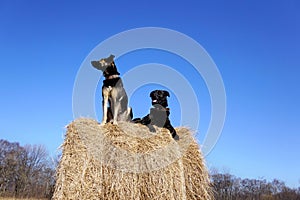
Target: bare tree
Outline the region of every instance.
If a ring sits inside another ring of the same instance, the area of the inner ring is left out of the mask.
[[[53,187],[54,183],[54,169],[51,165],[48,154],[45,148],[41,145],[26,145],[24,148],[17,143],[11,143],[4,140],[0,140],[0,196],[27,197],[25,198],[32,197],[47,197],[51,196],[51,191]]]
[[[23,170],[22,166],[23,164],[21,163],[25,160],[26,154],[25,149],[22,147],[17,143],[10,143],[6,141],[2,140],[0,140],[0,148],[1,160],[0,162],[1,166],[0,168],[1,172],[0,185],[1,190],[0,194],[13,195],[18,195],[23,185],[24,177],[21,175]]]
[[[252,199],[259,200],[300,200],[300,187],[297,189],[292,189],[287,187],[284,182],[274,179],[271,183],[264,179],[244,179],[238,178],[228,173],[220,173],[216,170],[211,171],[211,178],[215,191],[215,199],[218,200],[254,200]]]

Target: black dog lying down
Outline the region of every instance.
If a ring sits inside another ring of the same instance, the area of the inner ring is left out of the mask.
[[[178,136],[169,119],[170,112],[168,106],[167,97],[169,97],[170,96],[168,91],[160,90],[155,90],[150,93],[150,98],[151,96],[153,108],[150,109],[150,114],[149,114],[141,119],[137,118],[132,121],[135,123],[140,123],[147,126],[151,132],[155,132],[153,125],[155,125],[159,127],[167,128],[170,132],[172,136],[175,140],[179,140],[179,136]]]

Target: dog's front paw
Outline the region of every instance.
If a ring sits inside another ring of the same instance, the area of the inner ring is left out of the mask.
[[[150,132],[156,132],[155,128],[151,125],[148,126]]]
[[[177,135],[173,135],[173,139],[177,141],[179,140],[179,136],[176,134]]]
[[[107,123],[103,121],[102,121],[100,124],[100,126],[103,126]]]
[[[117,121],[113,121],[113,125],[118,125],[118,122]]]

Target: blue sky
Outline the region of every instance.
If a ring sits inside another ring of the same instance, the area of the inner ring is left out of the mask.
[[[206,157],[208,166],[227,169],[233,174],[242,177],[256,178],[263,177],[268,179],[279,178],[292,187],[299,186],[300,174],[300,102],[299,78],[300,74],[300,12],[300,4],[297,0],[278,1],[177,1],[102,1],[33,1],[1,0],[0,5],[0,64],[1,68],[0,79],[0,138],[27,144],[44,144],[53,155],[63,140],[64,126],[73,120],[72,105],[72,92],[77,73],[83,61],[98,44],[111,36],[130,29],[144,27],[161,27],[176,30],[192,38],[203,46],[217,65],[225,85],[227,100],[227,112],[225,125],[221,136],[212,152]],[[123,75],[134,66],[152,62],[168,65],[185,74],[185,77],[193,77],[194,73],[188,67],[180,69],[180,66],[189,66],[185,61],[169,53],[150,49],[126,54],[115,61]],[[207,129],[210,118],[210,110],[209,95],[201,78],[193,79],[190,84],[200,86],[194,87],[200,101],[201,117],[198,137],[201,142],[204,133]],[[150,84],[140,88],[132,97],[131,104],[137,117],[146,114],[150,105],[148,93],[153,88],[164,88],[163,86]],[[170,98],[171,118],[175,126],[180,125],[177,95],[172,93]],[[101,120],[100,102],[95,105]],[[95,98],[100,98],[101,80]]]

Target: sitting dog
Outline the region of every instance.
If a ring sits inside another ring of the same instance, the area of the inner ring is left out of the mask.
[[[103,113],[103,117],[101,125],[112,121],[114,125],[117,124],[117,121],[131,121],[132,117],[132,109],[128,105],[128,98],[123,85],[121,78],[119,77],[120,73],[118,71],[114,62],[114,55],[110,55],[108,58],[104,58],[97,61],[91,61],[92,66],[99,70],[101,70],[105,79],[103,82],[102,90],[102,94],[103,102],[102,100]]]
[[[150,109],[150,114],[149,114],[141,119],[137,118],[132,121],[135,123],[140,123],[144,125],[147,125],[149,129],[151,132],[155,132],[153,125],[155,125],[159,127],[167,128],[170,132],[172,136],[175,140],[179,140],[179,136],[178,136],[169,119],[170,111],[168,107],[167,97],[171,96],[170,95],[168,91],[160,90],[155,90],[150,93],[150,95],[152,102],[153,108]]]

